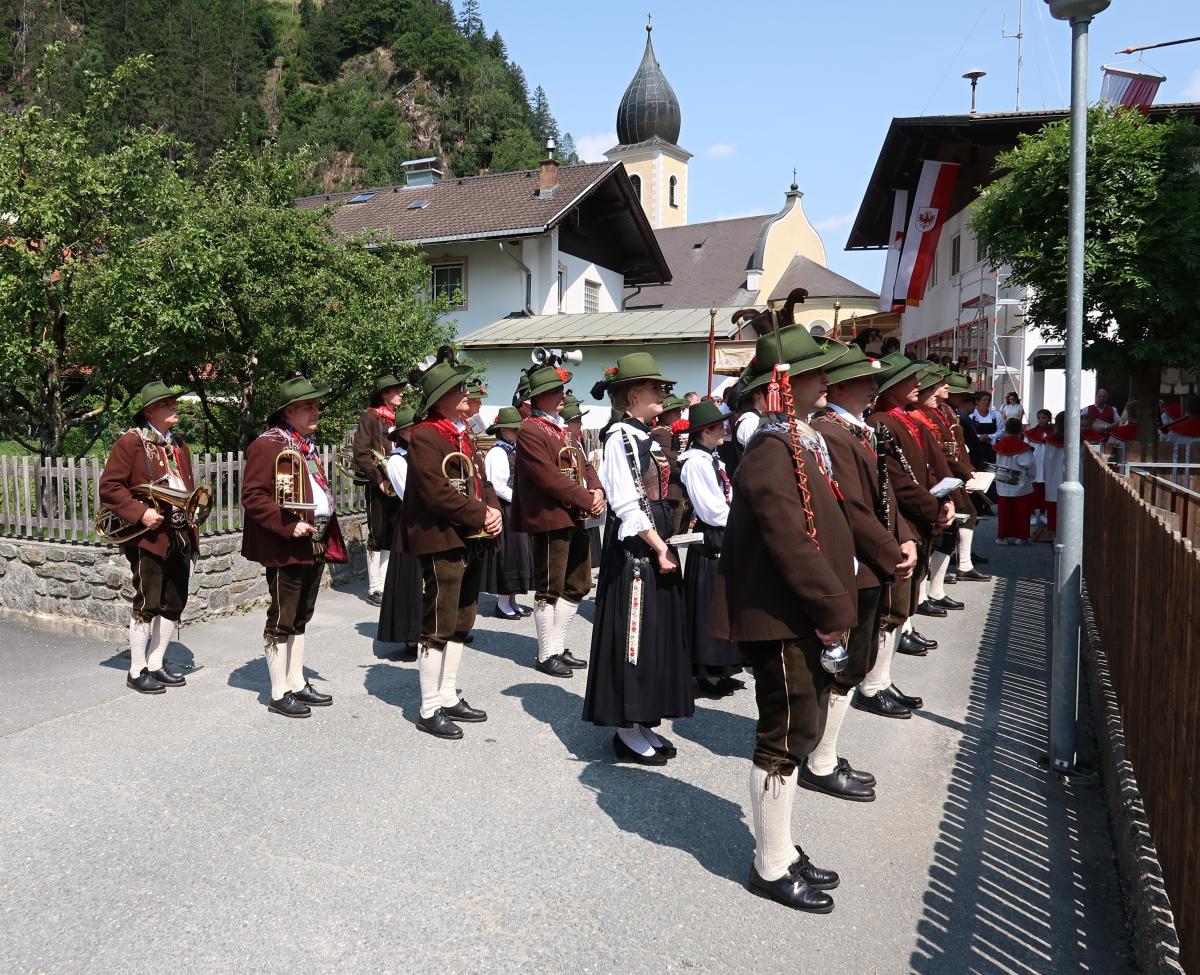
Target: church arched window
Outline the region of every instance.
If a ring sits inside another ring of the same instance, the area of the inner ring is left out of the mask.
[[[678,178],[672,174],[669,181],[669,205],[672,207],[678,207],[677,196]]]
[[[827,336],[831,328],[830,322],[818,319],[810,323],[808,327],[810,333],[814,338],[818,338]]]
[[[630,180],[636,196],[640,203],[642,197],[642,184],[641,177],[636,174],[630,174]]]

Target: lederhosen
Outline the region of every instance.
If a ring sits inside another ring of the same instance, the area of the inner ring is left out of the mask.
[[[375,462],[365,463],[371,449],[376,449],[386,457],[390,453],[392,445],[386,434],[387,429],[395,422],[394,412],[382,407],[371,407],[360,416],[358,427],[354,437],[355,461],[360,473],[367,478],[365,489],[368,534],[366,547],[371,551],[389,551],[400,508],[398,501],[393,495],[382,490],[377,482],[380,474]]]
[[[533,585],[537,602],[556,603],[560,597],[578,605],[590,593],[592,586],[591,538],[586,527],[586,512],[572,511],[573,522],[570,527],[558,528],[543,532],[534,532],[529,535],[533,559]],[[540,423],[562,441],[564,447],[572,445],[569,430],[534,415],[524,422]],[[579,475],[581,484],[584,478],[582,470]]]
[[[513,525],[511,502],[498,497],[503,519],[503,525],[499,546],[487,549],[479,591],[499,595],[512,595],[528,592],[530,585],[533,559],[530,535],[517,531]],[[508,456],[509,467],[508,488],[512,488],[515,479],[517,446],[500,438],[491,449],[504,451]]]

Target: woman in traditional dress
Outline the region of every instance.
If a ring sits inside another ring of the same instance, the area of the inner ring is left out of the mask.
[[[480,590],[498,596],[493,616],[510,621],[517,620],[528,614],[517,603],[517,596],[529,591],[533,572],[533,560],[529,534],[514,530],[512,523],[513,477],[515,471],[516,437],[523,418],[516,407],[504,407],[499,410],[496,421],[486,430],[488,434],[496,438],[496,443],[485,456],[485,473],[500,502],[504,522],[500,547],[488,550]]]
[[[397,515],[394,520],[390,555],[388,561],[376,638],[380,642],[406,645],[399,659],[416,661],[423,614],[422,573],[419,558],[406,551],[400,513],[403,507],[408,469],[407,450],[407,436],[414,423],[415,407],[398,407],[394,423],[386,433],[393,446],[387,458],[387,473],[398,503]]]

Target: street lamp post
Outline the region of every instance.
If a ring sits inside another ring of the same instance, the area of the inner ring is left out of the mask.
[[[1080,478],[1080,443],[1087,123],[1087,73],[1088,27],[1094,16],[1107,8],[1111,0],[1046,0],[1053,18],[1070,21],[1072,33],[1071,137],[1070,142],[1068,292],[1066,342],[1066,381],[1064,474],[1058,493],[1059,516],[1056,547],[1054,624],[1052,645],[1049,730],[1049,757],[1052,768],[1067,773],[1075,766],[1078,698],[1084,493]]]

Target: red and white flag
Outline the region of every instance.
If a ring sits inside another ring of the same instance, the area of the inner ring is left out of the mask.
[[[896,189],[894,193],[894,203],[889,238],[889,245],[885,266],[883,282],[880,293],[879,308],[881,312],[893,312],[893,296],[905,233],[904,234],[905,221],[907,213],[908,191]]]
[[[947,217],[952,194],[960,168],[959,164],[924,160],[904,240],[893,292],[894,303],[913,307],[919,304],[923,297],[942,228]]]
[[[1161,83],[1166,80],[1165,76],[1127,70],[1104,64],[1102,86],[1100,99],[1111,104],[1138,108],[1144,110],[1152,104]]]

